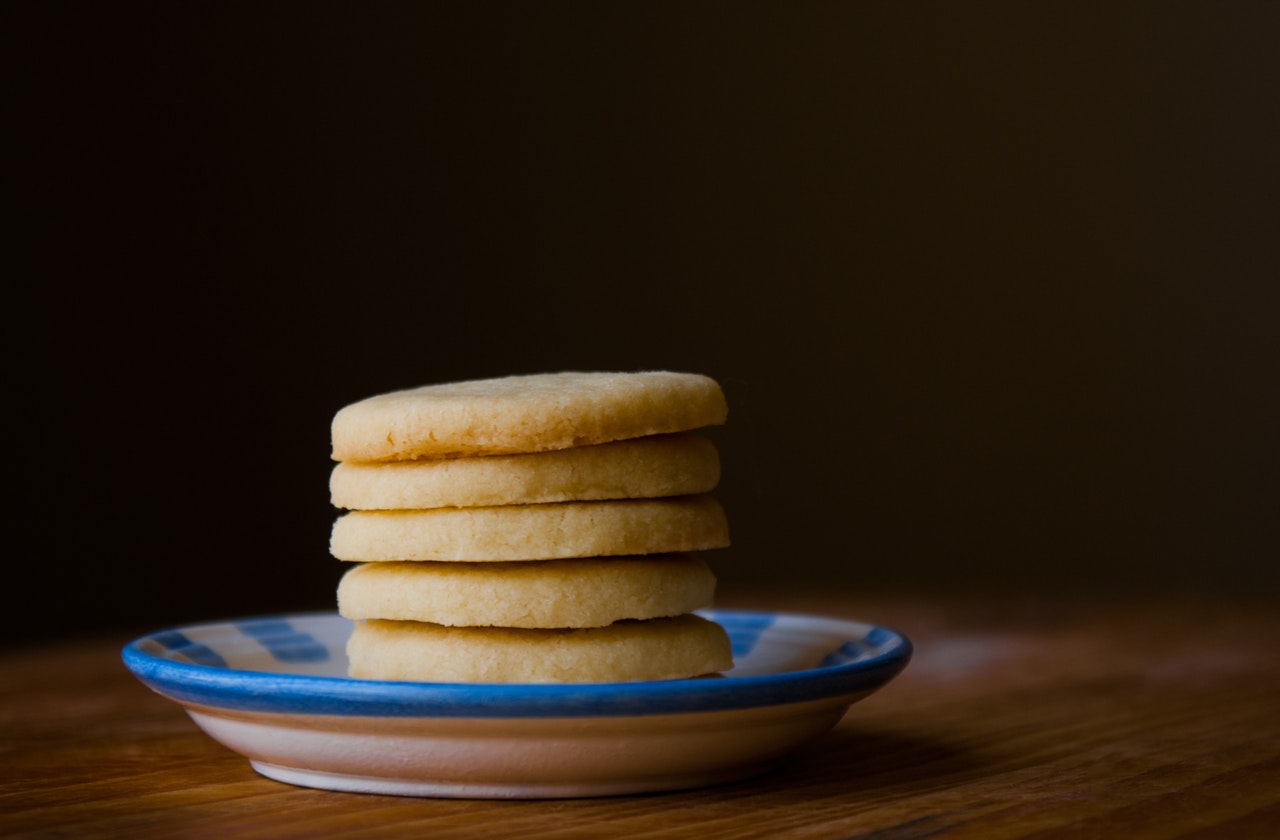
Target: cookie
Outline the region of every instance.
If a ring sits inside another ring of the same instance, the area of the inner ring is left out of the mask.
[[[717,382],[705,375],[664,371],[640,372],[572,372],[536,374],[438,384],[380,394],[346,405],[334,415],[331,425],[332,459],[339,461],[390,461],[547,451],[719,425],[726,421],[727,403]]]
[[[501,626],[519,628],[576,628],[604,626],[621,620],[672,617],[712,605],[716,577],[704,561],[690,554],[637,557],[488,563],[388,562],[358,564],[345,573],[338,586],[339,613],[347,618],[412,620],[450,626]]]
[[[357,679],[465,683],[591,683],[682,679],[717,673],[733,666],[729,636],[718,623],[690,614],[669,618],[621,622],[598,628],[561,630],[478,627],[448,627],[422,622],[374,620],[356,622],[347,645],[349,675]]]
[[[339,560],[359,562],[380,561],[505,561],[686,552],[727,547],[729,543],[727,519],[719,502],[708,494],[678,497],[418,510],[351,511],[338,517],[331,532],[330,553]]]
[[[365,510],[418,509],[452,506],[464,507],[690,495],[714,490],[721,474],[717,449],[710,439],[696,433],[674,433],[530,454],[387,462],[339,462],[330,475],[331,504],[339,508]]]

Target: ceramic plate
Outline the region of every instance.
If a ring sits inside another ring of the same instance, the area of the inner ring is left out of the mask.
[[[245,757],[260,775],[291,784],[332,790],[412,796],[538,798],[612,795],[689,788],[740,780],[770,770],[791,751],[832,728],[853,703],[882,687],[905,667],[912,652],[909,640],[891,629],[851,621],[799,614],[710,610],[698,613],[721,624],[731,636],[735,666],[719,676],[686,680],[599,684],[459,684],[371,681],[346,678],[345,644],[353,623],[331,612],[249,618],[163,630],[134,640],[123,648],[123,663],[146,686],[181,705],[207,735]]]

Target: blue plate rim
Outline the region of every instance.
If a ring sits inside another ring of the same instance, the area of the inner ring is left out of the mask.
[[[400,718],[540,718],[635,716],[737,710],[867,694],[886,684],[906,667],[914,651],[907,636],[890,628],[839,617],[798,613],[717,608],[698,612],[723,623],[737,621],[768,626],[783,618],[835,622],[867,628],[859,641],[875,634],[878,650],[846,662],[787,672],[702,679],[614,683],[536,684],[474,684],[374,681],[332,676],[255,671],[177,661],[143,650],[142,644],[163,634],[211,625],[248,623],[268,619],[340,617],[333,611],[303,612],[202,622],[144,634],[126,643],[120,654],[124,666],[147,687],[180,704],[240,712]]]

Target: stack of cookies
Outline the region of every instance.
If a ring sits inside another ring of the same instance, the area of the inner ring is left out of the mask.
[[[689,678],[731,668],[729,639],[720,626],[693,613],[712,603],[716,579],[698,552],[729,546],[727,519],[711,492],[719,481],[719,457],[713,442],[696,430],[725,422],[728,407],[716,381],[697,374],[653,371],[630,373],[575,372],[528,375],[434,385],[377,395],[346,406],[332,420],[331,501],[345,511],[334,523],[330,546],[334,558],[352,563],[338,584],[338,612],[355,622],[348,646],[350,677],[439,682],[605,682]]]

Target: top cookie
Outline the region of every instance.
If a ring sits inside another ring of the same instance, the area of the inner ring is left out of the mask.
[[[695,429],[726,422],[727,404],[719,384],[705,375],[664,371],[639,372],[570,372],[524,375],[431,385],[381,394],[348,405],[337,412],[332,421],[332,458],[337,461],[390,461],[536,452]]]

